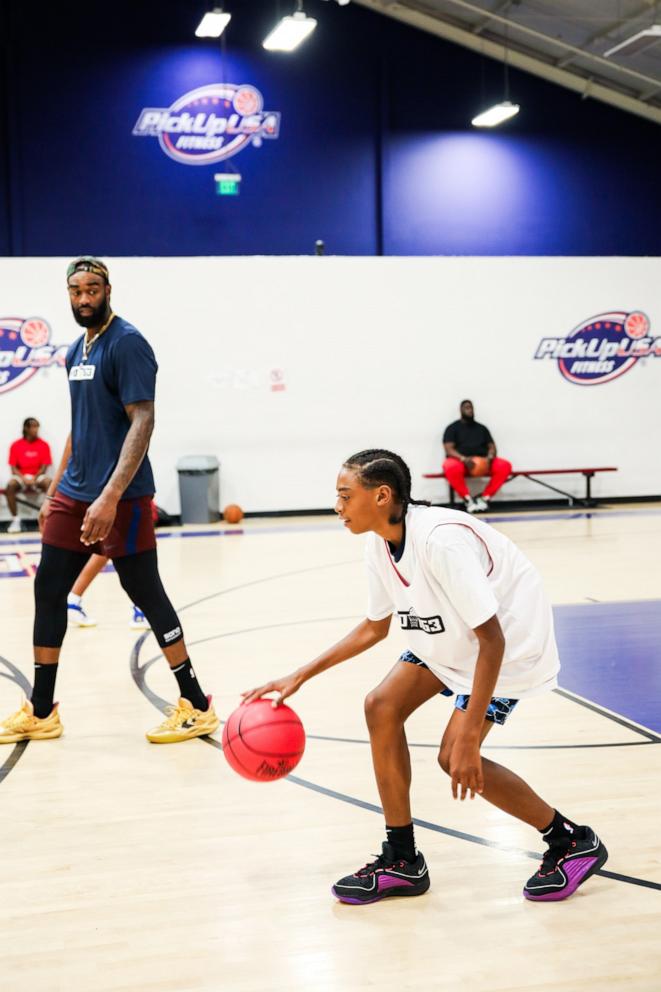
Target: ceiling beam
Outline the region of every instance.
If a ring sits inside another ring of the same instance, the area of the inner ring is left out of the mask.
[[[491,40],[477,36],[471,31],[446,22],[437,17],[388,0],[354,0],[362,6],[502,62],[507,60],[508,64],[578,93],[583,97],[588,96],[654,122],[661,125],[661,108],[648,105],[638,98],[624,94],[600,82],[589,80],[571,71],[559,68],[554,64],[545,62],[541,59]],[[659,84],[651,77],[643,77],[651,84]]]
[[[606,28],[595,34],[583,43],[582,48],[587,48],[599,41],[608,38],[611,33],[626,25],[636,21],[644,15],[649,15],[651,8],[649,0],[646,1],[636,12],[631,14],[627,17],[614,21]],[[571,53],[557,60],[556,64],[560,69],[571,63],[577,56]]]
[[[497,15],[506,12],[514,0],[503,0],[503,2],[496,7],[493,12],[490,13],[485,16],[482,21],[471,29],[474,34],[478,35],[490,24],[493,19],[493,14]]]
[[[660,82],[657,78],[644,74],[595,53],[591,53],[560,38],[549,35],[529,27],[492,10],[490,19],[503,26],[506,32],[506,43],[514,33],[575,54],[576,58],[582,58],[628,77],[645,87]],[[385,4],[386,10],[395,9],[399,7],[425,14],[437,19],[441,19],[441,15],[432,9],[416,6],[415,2],[411,4],[394,2],[390,0],[381,0],[381,5]],[[469,0],[445,0],[446,3],[475,15],[484,15],[484,8]],[[463,25],[463,30],[469,30],[469,25]],[[533,49],[532,58],[536,57]]]

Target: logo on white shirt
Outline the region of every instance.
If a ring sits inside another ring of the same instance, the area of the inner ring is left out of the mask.
[[[445,632],[445,627],[442,618],[438,615],[425,618],[419,617],[411,610],[407,611],[398,611],[401,629],[406,630],[419,630],[428,634],[436,634]]]

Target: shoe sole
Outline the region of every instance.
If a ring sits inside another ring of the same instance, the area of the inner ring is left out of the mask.
[[[568,883],[563,889],[554,892],[536,896],[524,887],[523,896],[530,901],[560,901],[569,897],[585,882],[593,875],[601,869],[608,859],[608,851],[601,842],[595,857],[577,858],[573,861],[568,863]],[[570,874],[569,866],[574,866]]]
[[[25,734],[5,735],[0,736],[0,745],[5,744],[17,743],[23,741],[55,739],[61,737],[64,729],[60,727],[53,732],[44,732],[31,734],[29,733]]]
[[[391,897],[413,897],[425,894],[430,889],[430,882],[427,878],[427,884],[422,888],[410,888],[406,886],[399,888],[394,887],[386,890],[369,899],[363,899],[347,896],[337,892],[336,887],[332,885],[331,892],[342,903],[353,905],[366,905],[375,903]]]
[[[202,737],[206,737],[212,735],[217,730],[220,725],[220,719],[218,719],[214,726],[197,733],[190,733],[184,736],[173,733],[169,735],[157,736],[152,737],[149,733],[146,734],[147,740],[152,743],[159,744],[177,743]]]

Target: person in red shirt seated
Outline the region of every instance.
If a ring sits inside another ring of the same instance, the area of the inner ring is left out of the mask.
[[[49,487],[51,480],[46,473],[52,462],[51,452],[48,444],[39,437],[40,424],[34,417],[25,419],[23,426],[23,437],[15,441],[11,446],[9,454],[9,464],[12,470],[12,475],[6,486],[6,498],[12,518],[8,528],[8,533],[20,533],[21,523],[18,514],[17,497],[20,492],[45,492]]]

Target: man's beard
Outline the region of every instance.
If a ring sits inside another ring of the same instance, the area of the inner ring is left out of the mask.
[[[89,312],[82,314],[72,305],[72,310],[74,318],[79,325],[86,328],[101,326],[107,316],[108,302],[104,300],[98,307],[89,309]]]

